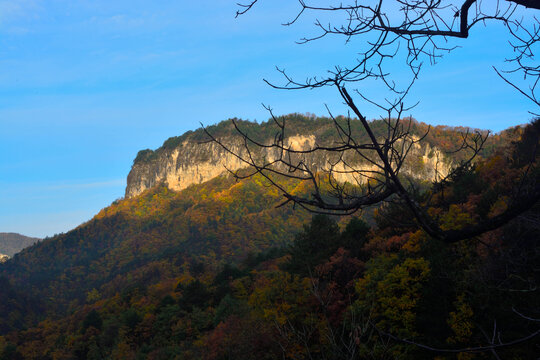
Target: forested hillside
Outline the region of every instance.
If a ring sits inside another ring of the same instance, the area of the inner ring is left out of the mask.
[[[430,238],[422,231],[407,208],[398,202],[388,202],[350,217],[315,216],[292,206],[275,207],[283,201],[282,195],[261,176],[238,181],[226,175],[175,193],[161,184],[135,197],[116,201],[86,223],[67,233],[49,238],[24,251],[0,267],[0,359],[455,359],[496,358],[532,359],[539,353],[540,253],[540,209],[538,204],[506,225],[466,241],[449,244]],[[507,208],[519,184],[523,189],[540,178],[537,156],[539,122],[524,128],[516,128],[491,139],[483,156],[439,188],[416,194],[418,203],[430,204],[429,211],[447,231],[492,218]],[[457,140],[461,130],[436,128],[429,139],[444,149]],[[290,193],[310,193],[309,185],[289,178],[281,181]]]

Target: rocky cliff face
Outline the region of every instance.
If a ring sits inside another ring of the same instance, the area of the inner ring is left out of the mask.
[[[246,158],[248,154],[241,138],[230,133],[220,138],[223,143],[227,144],[231,153],[215,142],[200,142],[200,132],[194,132],[175,139],[173,147],[170,139],[157,151],[145,150],[139,153],[128,176],[125,197],[133,197],[158,184],[162,183],[172,190],[179,191],[186,188],[192,184],[198,184],[209,180],[217,176],[246,167],[246,163],[233,154]],[[420,143],[413,146],[400,173],[419,179],[431,181],[447,176],[451,163],[438,149],[433,147],[428,143]],[[377,170],[374,166],[362,160],[354,153],[345,154],[346,164],[342,162],[336,164],[336,158],[328,154],[316,152],[299,156],[292,162],[301,160],[312,169],[321,172],[329,171],[331,167],[334,178],[341,182],[361,183],[365,182],[365,178],[356,173],[352,173],[347,165],[351,165],[356,169],[367,170]],[[303,133],[290,136],[285,139],[286,146],[294,150],[308,150],[321,143],[320,129],[316,128],[314,133]],[[275,148],[255,149],[253,155],[270,162],[278,157],[279,153]],[[266,143],[272,142],[273,138],[266,138]]]
[[[179,191],[186,188],[192,184],[198,184],[209,180],[226,172],[226,168],[235,170],[245,166],[240,160],[215,143],[200,144],[187,140],[176,148],[160,152],[158,156],[146,161],[135,162],[128,176],[126,192],[126,197],[133,197],[160,183],[164,183],[172,190]]]

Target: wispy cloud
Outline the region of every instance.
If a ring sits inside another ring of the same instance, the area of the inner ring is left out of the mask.
[[[50,185],[46,186],[45,189],[52,190],[62,190],[75,189],[73,190],[81,189],[102,188],[122,186],[126,184],[124,179],[113,179],[115,180],[101,181],[92,182],[74,183],[65,183]]]
[[[16,21],[22,18],[29,18],[36,17],[38,12],[41,8],[38,1],[32,0],[0,0],[0,25]]]
[[[60,181],[52,183],[50,182],[39,183],[34,182],[30,183],[19,182],[15,184],[2,184],[0,181],[0,186],[4,189],[26,189],[27,193],[30,190],[39,193],[50,192],[54,191],[75,190],[106,188],[125,186],[125,179],[110,179],[112,180],[96,181],[81,181],[83,182],[67,181],[64,182]]]
[[[141,27],[146,24],[148,19],[144,19],[141,17],[134,17],[127,14],[114,14],[116,15],[104,16],[93,16],[85,23],[95,26],[110,28],[117,30],[127,30]]]

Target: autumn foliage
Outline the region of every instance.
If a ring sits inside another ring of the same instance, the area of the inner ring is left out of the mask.
[[[466,349],[510,343],[538,332],[540,272],[539,205],[505,226],[472,239],[450,245],[430,238],[420,229],[400,203],[389,203],[369,209],[358,217],[340,218],[311,214],[289,207],[275,208],[282,198],[260,177],[236,182],[228,177],[221,177],[176,193],[161,185],[134,198],[119,200],[74,230],[45,240],[0,267],[0,359],[394,359],[487,359],[494,350],[500,358],[531,359],[538,354],[538,336],[506,346],[471,352]],[[418,196],[418,201],[432,200],[429,211],[447,229],[456,229],[496,215],[506,208],[518,183],[539,180],[535,158],[534,125],[524,129],[515,129],[507,146],[500,146],[440,188]],[[299,186],[292,180],[286,185],[293,189]]]

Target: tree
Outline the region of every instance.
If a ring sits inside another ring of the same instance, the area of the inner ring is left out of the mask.
[[[520,141],[488,160],[479,163],[476,159],[488,137],[487,133],[464,131],[461,143],[454,148],[464,154],[461,164],[435,182],[429,191],[419,191],[404,175],[403,167],[413,148],[425,138],[412,132],[413,121],[402,116],[411,108],[405,105],[405,100],[416,79],[420,76],[423,63],[435,63],[439,58],[453,50],[452,39],[467,39],[472,29],[497,23],[504,27],[512,39],[510,46],[515,56],[508,59],[509,69],[494,69],[503,80],[531,101],[535,113],[540,105],[537,84],[540,78],[540,67],[534,59],[540,40],[540,22],[537,17],[540,2],[529,0],[486,1],[470,0],[453,1],[437,0],[345,0],[341,2],[298,0],[299,9],[285,25],[290,25],[302,20],[309,13],[319,18],[315,23],[319,34],[299,40],[305,43],[332,36],[342,37],[363,47],[352,65],[336,67],[323,77],[312,76],[302,81],[278,68],[284,79],[283,84],[267,83],[274,88],[290,90],[334,87],[356,119],[330,116],[335,127],[334,138],[327,143],[314,143],[307,147],[294,146],[288,139],[287,117],[277,117],[268,109],[277,128],[273,143],[264,143],[238,122],[232,121],[243,142],[243,148],[232,147],[207,131],[208,136],[244,162],[252,171],[232,173],[239,179],[259,173],[284,194],[285,201],[319,213],[350,214],[366,207],[384,202],[394,202],[401,216],[412,217],[428,236],[419,231],[414,236],[421,239],[435,238],[451,244],[475,237],[487,247],[484,240],[497,235],[496,228],[509,233],[528,217],[521,215],[534,207],[527,215],[537,214],[540,197],[538,154],[540,135],[540,117],[522,131]],[[422,258],[408,257],[390,271],[382,271],[376,292],[362,291],[367,296],[379,296],[367,312],[379,311],[386,314],[386,320],[397,323],[391,331],[413,329],[407,317],[415,315],[412,310],[403,314],[391,312],[410,299],[418,299],[418,290],[406,276],[419,275],[416,286],[424,281],[429,269]],[[486,336],[487,346],[459,349],[447,349],[431,347],[403,338],[414,335],[395,332],[401,337],[383,332],[373,324],[380,336],[440,353],[491,352],[498,359],[497,350],[530,340],[540,334],[536,326],[520,326],[519,339],[506,342]],[[457,293],[456,310],[451,313],[452,326],[465,334],[469,313],[466,302]],[[383,115],[384,129],[378,128],[376,122],[369,122],[358,104],[359,100],[378,107]],[[364,92],[350,87],[366,89],[376,83],[386,88],[393,99],[372,99]],[[309,193],[293,191],[283,185],[282,176],[310,184]],[[307,158],[315,153],[320,153],[330,161],[326,169],[314,168]],[[410,80],[402,82],[403,73],[390,73],[389,63],[402,60]],[[247,13],[262,0],[250,0],[240,6],[237,16]],[[500,268],[507,268],[500,278],[511,279],[517,271],[508,271],[507,262],[501,261]],[[530,263],[515,256],[511,261],[518,269]],[[516,244],[515,249],[527,252],[538,247],[537,240],[531,240],[527,251]],[[266,149],[265,154],[274,152],[275,156],[260,157],[257,149]],[[503,240],[509,244],[518,243],[513,236],[505,236]],[[358,167],[354,158],[363,160],[369,167]],[[445,248],[456,249],[473,243],[460,243]],[[512,307],[518,303],[514,300],[499,305]],[[528,315],[522,319],[538,322],[537,317]],[[493,334],[498,333],[497,322],[493,321]],[[354,129],[359,122],[362,128],[361,135]],[[349,182],[337,181],[346,175]],[[417,305],[413,302],[407,305],[412,309]],[[480,194],[474,198],[474,188]],[[512,226],[502,227],[512,220]]]
[[[422,63],[427,58],[432,64],[445,54],[457,48],[448,45],[448,38],[468,38],[471,30],[483,24],[498,22],[506,28],[513,40],[510,44],[516,55],[506,60],[515,66],[511,71],[496,71],[531,101],[540,106],[536,86],[540,77],[540,67],[535,63],[534,52],[540,38],[540,23],[536,16],[535,10],[540,10],[540,2],[533,0],[496,0],[488,2],[473,0],[404,0],[397,1],[373,0],[350,0],[334,5],[321,5],[321,1],[305,0],[298,0],[299,10],[291,20],[283,25],[289,26],[297,22],[307,13],[326,14],[337,14],[324,22],[318,18],[315,24],[319,31],[317,35],[300,39],[300,43],[310,42],[332,35],[344,36],[348,41],[354,38],[366,39],[364,51],[360,53],[356,65],[344,68],[336,67],[329,77],[320,79],[312,78],[304,82],[298,82],[284,73],[287,83],[281,88],[313,88],[325,86],[333,86],[344,87],[344,84],[361,81],[371,78],[380,79],[391,90],[397,93],[406,92],[419,73]],[[405,90],[399,91],[385,66],[398,53],[400,44],[405,44],[405,60],[413,75],[413,81],[400,87]],[[521,71],[526,81],[530,81],[529,89],[522,88],[503,75]],[[237,16],[243,15],[261,0],[252,0],[247,3],[241,4]]]
[[[277,127],[277,131],[273,142],[268,144],[259,141],[233,121],[237,131],[244,140],[244,150],[239,152],[207,132],[210,137],[253,169],[250,174],[234,172],[237,179],[261,174],[282,191],[286,199],[284,203],[292,202],[311,211],[325,213],[350,214],[368,206],[387,201],[401,201],[424,231],[432,237],[451,243],[467,239],[497,228],[534,206],[540,198],[540,186],[533,178],[531,168],[537,167],[538,130],[530,150],[534,155],[522,170],[520,185],[510,196],[511,200],[506,210],[482,221],[454,229],[444,229],[436,218],[429,214],[427,205],[423,205],[401,173],[410,150],[425,138],[411,133],[412,120],[402,117],[411,107],[405,106],[405,98],[419,75],[424,61],[435,62],[444,54],[452,51],[454,47],[447,45],[450,38],[468,38],[470,30],[482,24],[501,23],[512,37],[511,47],[516,55],[507,61],[515,66],[509,70],[494,69],[505,81],[531,100],[535,107],[540,106],[536,86],[540,78],[540,66],[536,65],[534,52],[540,41],[540,22],[535,16],[540,8],[540,2],[529,0],[516,0],[485,2],[474,0],[451,1],[435,0],[366,1],[352,0],[335,5],[312,5],[316,1],[298,0],[299,10],[285,26],[299,22],[307,12],[326,17],[329,23],[317,19],[315,25],[319,31],[318,35],[303,38],[300,42],[309,42],[333,35],[363,40],[364,47],[353,66],[337,66],[325,77],[312,77],[300,82],[281,69],[277,69],[285,79],[284,85],[268,84],[276,89],[313,89],[330,86],[335,87],[346,105],[361,124],[367,140],[358,139],[352,130],[352,118],[332,117],[335,127],[335,135],[332,142],[325,144],[315,144],[308,149],[293,147],[288,140],[285,119],[274,116],[271,109],[267,107]],[[438,179],[431,194],[442,191],[449,182],[469,170],[488,137],[486,133],[465,131],[455,150],[466,153],[466,158],[446,176]],[[361,91],[349,92],[348,85],[379,83],[395,97],[381,101],[371,99]],[[385,129],[377,133],[352,96],[379,108],[384,115]],[[279,175],[311,183],[311,196],[301,196],[292,193],[279,183]],[[398,82],[387,69],[388,62],[403,59],[410,74],[410,81]],[[315,169],[305,160],[305,155],[321,152],[330,159],[327,170]],[[271,159],[256,157],[256,148],[272,149],[277,155]],[[261,0],[252,0],[241,5],[237,16],[244,15]],[[353,157],[369,165],[366,169],[354,165]],[[514,76],[517,72],[521,74],[528,87],[516,81]],[[352,185],[335,180],[346,175]]]

